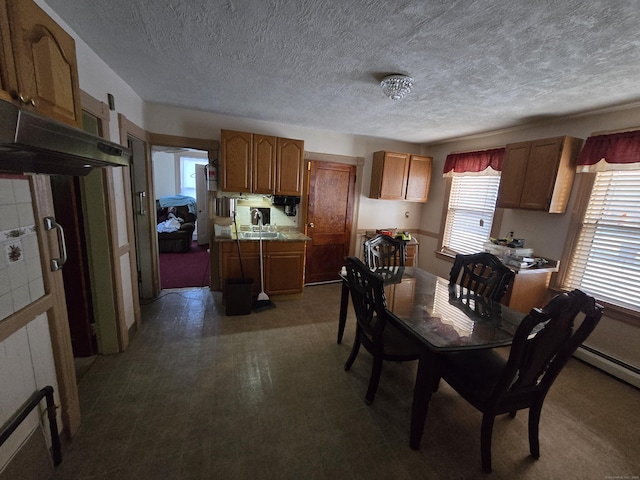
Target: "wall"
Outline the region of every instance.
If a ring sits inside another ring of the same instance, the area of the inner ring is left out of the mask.
[[[306,152],[316,152],[353,157],[365,158],[362,182],[363,188],[360,199],[360,210],[356,214],[355,222],[359,230],[372,229],[384,227],[397,227],[403,229],[416,230],[420,228],[420,216],[423,204],[409,202],[383,201],[368,198],[373,151],[386,150],[420,154],[422,149],[419,145],[379,138],[343,134],[335,132],[233,117],[206,112],[157,104],[147,104],[145,112],[147,129],[155,133],[220,140],[220,129],[236,130],[304,140]],[[404,216],[408,210],[409,217]]]
[[[426,154],[434,157],[434,164],[429,201],[422,210],[421,227],[426,235],[420,236],[420,266],[442,276],[447,276],[452,264],[435,257],[434,252],[437,248],[444,205],[447,200],[444,196],[445,182],[441,174],[447,154],[451,152],[477,150],[501,146],[509,143],[565,135],[584,139],[597,132],[636,128],[640,128],[640,105],[636,104],[620,109],[613,109],[561,119],[552,119],[522,128],[515,128],[489,134],[470,137],[425,146]],[[536,255],[557,259],[561,259],[574,202],[575,187],[565,214],[551,214],[505,209],[502,221],[501,236],[513,230],[517,238],[525,238],[525,246],[533,248]],[[610,319],[605,316],[589,339],[586,344],[612,357],[640,369],[640,351],[637,347],[640,342],[640,328]]]
[[[176,194],[176,175],[175,158],[173,154],[162,152],[154,152],[152,156],[154,194],[156,199],[165,196]]]
[[[27,178],[0,178],[0,322],[45,294],[41,261],[38,245],[30,187]],[[59,405],[59,397],[47,315],[41,315],[0,342],[0,425],[4,424],[29,398],[35,391],[47,385],[53,386],[56,401]],[[20,446],[39,426],[40,409],[35,409],[0,449],[0,472]],[[58,416],[60,429],[63,424]],[[47,443],[50,437],[47,432]]]

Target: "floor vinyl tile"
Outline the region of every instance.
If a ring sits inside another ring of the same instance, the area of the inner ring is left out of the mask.
[[[483,476],[480,464],[480,415],[443,382],[431,402],[420,451],[410,450],[408,442],[415,363],[385,364],[375,403],[369,406],[363,404],[371,367],[371,356],[363,349],[349,372],[343,370],[353,342],[353,313],[350,308],[343,344],[336,344],[340,283],[306,287],[302,299],[274,300],[276,308],[244,316],[226,316],[220,293],[198,288],[163,291],[161,297],[141,306],[142,322],[127,351],[117,355],[98,356],[83,373],[79,386],[82,420],[81,429],[64,451],[62,464],[57,468],[53,480],[202,479],[354,479],[475,479]],[[572,359],[550,392],[543,409],[540,428],[541,458],[536,461],[529,456],[527,434],[527,412],[520,412],[514,420],[505,415],[495,421],[492,480],[564,478],[598,479],[640,476],[639,428],[640,424],[640,393],[635,389],[579,361]]]

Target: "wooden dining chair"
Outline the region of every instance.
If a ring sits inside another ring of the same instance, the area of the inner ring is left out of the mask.
[[[539,440],[539,422],[544,399],[554,381],[573,353],[595,328],[602,315],[603,308],[591,297],[579,290],[557,295],[543,309],[534,308],[522,321],[516,331],[508,359],[491,350],[474,350],[439,354],[437,360],[437,373],[458,393],[483,414],[481,429],[481,455],[482,467],[485,472],[491,472],[491,443],[494,420],[497,415],[509,412],[514,418],[518,409],[530,409],[528,421],[530,452],[535,459],[540,457]],[[580,322],[576,328],[575,321],[580,313]]]
[[[498,301],[503,297],[514,277],[514,272],[501,262],[495,255],[485,252],[465,255],[461,254],[456,255],[453,266],[450,273],[450,285],[456,284],[477,294]]]
[[[406,245],[404,241],[384,234],[379,234],[374,237],[364,242],[363,247],[364,260],[365,264],[371,268],[381,268],[385,267],[389,269],[389,274],[398,274],[398,267],[404,267],[406,260]],[[337,343],[341,343],[346,323],[345,318],[341,318],[338,325]],[[346,302],[343,310],[346,312]]]
[[[386,267],[398,267],[405,266],[406,260],[406,245],[404,241],[400,239],[396,239],[386,234],[379,234],[374,237],[364,242],[363,246],[365,263],[371,268]]]
[[[368,387],[365,397],[365,403],[369,404],[373,402],[378,386],[382,371],[383,361],[410,361],[419,359],[419,346],[412,340],[387,321],[386,301],[384,291],[382,277],[374,273],[358,257],[346,257],[346,268],[349,287],[357,321],[356,332],[352,349],[344,367],[347,372],[357,358],[361,344],[373,355],[373,365]]]

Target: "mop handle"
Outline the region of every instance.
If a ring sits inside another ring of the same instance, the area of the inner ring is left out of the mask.
[[[264,291],[264,281],[263,260],[263,256],[262,233],[262,219],[260,215],[258,218],[259,236],[259,241],[260,259],[260,263],[261,285],[261,291],[265,292]]]

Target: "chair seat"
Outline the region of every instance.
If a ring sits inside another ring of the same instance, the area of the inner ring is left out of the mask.
[[[474,403],[487,401],[491,396],[504,370],[506,362],[504,358],[493,350],[482,349],[462,352],[441,353],[438,358],[438,370],[446,381],[467,400],[474,399]]]
[[[401,332],[394,326],[387,324],[383,334],[383,352],[385,359],[393,361],[403,361],[417,359],[420,353],[420,349],[419,345],[409,337]]]

